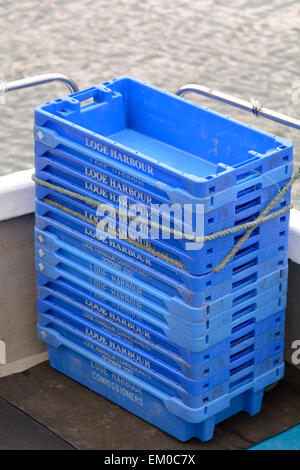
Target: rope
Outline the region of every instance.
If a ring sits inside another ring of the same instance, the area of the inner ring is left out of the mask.
[[[259,216],[259,218],[255,220],[229,228],[223,230],[212,234],[199,237],[193,235],[189,235],[154,222],[149,222],[148,220],[139,218],[140,222],[159,229],[161,230],[188,240],[196,242],[202,242],[211,241],[217,238],[243,230],[245,230],[251,227],[256,227],[257,223],[262,223],[272,219],[291,209],[293,205],[289,205],[263,217]],[[39,179],[33,175],[32,179],[35,183],[71,197],[79,200],[93,207],[99,207],[102,203],[94,199],[84,196],[72,191]],[[128,219],[133,219],[135,216],[128,215]],[[116,212],[123,212],[116,208],[115,207]]]
[[[126,237],[121,239],[125,240],[134,246],[143,250],[155,256],[164,260],[170,264],[184,270],[186,269],[183,263],[155,249],[155,248],[144,245],[136,241],[131,238]],[[50,205],[59,209],[92,225],[97,227],[98,223],[97,221],[92,220],[76,211],[74,211],[63,205],[51,200],[47,198],[44,198],[43,201]],[[107,226],[107,230],[103,230],[107,232],[107,233],[114,234]]]
[[[266,222],[290,210],[293,206],[291,204],[269,214],[272,209],[300,176],[300,167],[298,173],[294,175],[292,179],[283,187],[268,205],[254,221],[249,222],[225,229],[216,233],[199,237],[188,235],[173,229],[151,222],[151,226],[188,240],[190,241],[201,242],[211,241],[224,236],[235,233],[242,230],[247,230],[220,264],[214,268],[211,272],[218,272],[226,266],[229,261],[233,258],[239,249],[259,224]],[[48,188],[57,192],[79,200],[93,207],[100,207],[102,203],[92,198],[87,197],[75,192],[54,184],[42,180],[33,175],[32,179],[35,183]],[[185,270],[184,264],[160,252],[155,249],[142,244],[135,241],[131,238],[127,238],[121,237],[135,246],[158,257],[163,259],[169,263]],[[56,207],[65,212],[97,227],[99,223],[84,216],[83,215],[47,198],[43,198],[45,202],[50,205]],[[149,225],[149,221],[139,218],[140,222],[144,222]],[[129,219],[134,218],[134,216],[127,215]],[[116,208],[116,212],[123,212]],[[106,230],[109,234],[113,232]]]
[[[297,172],[293,177],[282,189],[273,199],[261,213],[259,217],[255,221],[255,225],[249,228],[246,232],[240,239],[220,264],[216,266],[211,272],[218,272],[225,267],[228,262],[234,257],[236,253],[243,244],[250,236],[251,234],[260,223],[262,218],[266,216],[283,196],[290,188],[295,181],[300,177],[300,167]]]

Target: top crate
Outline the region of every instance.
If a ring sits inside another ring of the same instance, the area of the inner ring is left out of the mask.
[[[146,190],[155,188],[169,196],[174,187],[181,202],[185,201],[184,194],[196,197],[212,197],[217,193],[241,184],[259,174],[263,174],[292,160],[292,144],[285,140],[258,130],[250,126],[189,102],[179,97],[134,79],[122,77],[54,101],[48,102],[36,108],[35,117],[35,139],[50,148],[68,147],[74,154],[115,174],[121,174]]]

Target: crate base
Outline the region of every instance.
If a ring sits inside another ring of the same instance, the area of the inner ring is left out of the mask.
[[[134,379],[130,382],[127,375],[120,370],[113,372],[113,366],[105,363],[95,356],[95,361],[91,360],[92,355],[83,355],[65,345],[54,347],[48,344],[50,363],[53,368],[66,375],[118,405],[181,441],[186,441],[192,438],[197,438],[204,442],[213,438],[215,425],[242,411],[254,415],[260,412],[265,387],[282,378],[284,371],[284,364],[254,380],[249,384],[241,389],[239,393],[233,392],[228,398],[228,406],[223,409],[220,400],[216,400],[216,413],[195,423],[197,410],[192,410],[173,399],[168,399],[167,395],[156,393],[153,388]],[[188,421],[178,415],[186,414]]]

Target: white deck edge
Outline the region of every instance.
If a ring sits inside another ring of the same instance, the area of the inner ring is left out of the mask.
[[[0,221],[6,220],[35,212],[34,211],[34,203],[35,185],[31,179],[34,169],[30,169],[0,177]],[[290,213],[289,247],[288,256],[295,263],[300,264],[300,210],[292,209]]]
[[[11,219],[17,217],[34,212],[35,185],[31,178],[32,174],[34,173],[34,169],[25,170],[17,172],[4,176],[0,176],[0,221]]]
[[[24,371],[39,364],[48,360],[48,355],[47,351],[41,353],[30,356],[5,365],[0,365],[0,378],[5,377],[9,375],[19,373]]]
[[[289,243],[288,256],[294,263],[300,264],[300,211],[293,208],[290,212],[289,235]]]

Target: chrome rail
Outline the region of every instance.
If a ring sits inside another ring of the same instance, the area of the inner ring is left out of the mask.
[[[66,75],[58,73],[48,73],[39,75],[12,81],[8,82],[3,82],[3,92],[5,93],[25,88],[41,85],[57,81],[57,82],[61,82],[65,84],[68,88],[71,93],[74,93],[79,91],[77,84],[71,79],[66,76]]]
[[[176,91],[176,95],[183,96],[189,93],[194,93],[198,94],[229,104],[233,106],[253,113],[258,116],[264,117],[269,119],[294,128],[300,130],[300,120],[296,119],[269,109],[261,105],[258,101],[253,98],[252,97],[250,101],[246,101],[228,94],[219,91],[214,89],[199,85],[195,84],[188,84],[181,87]]]

